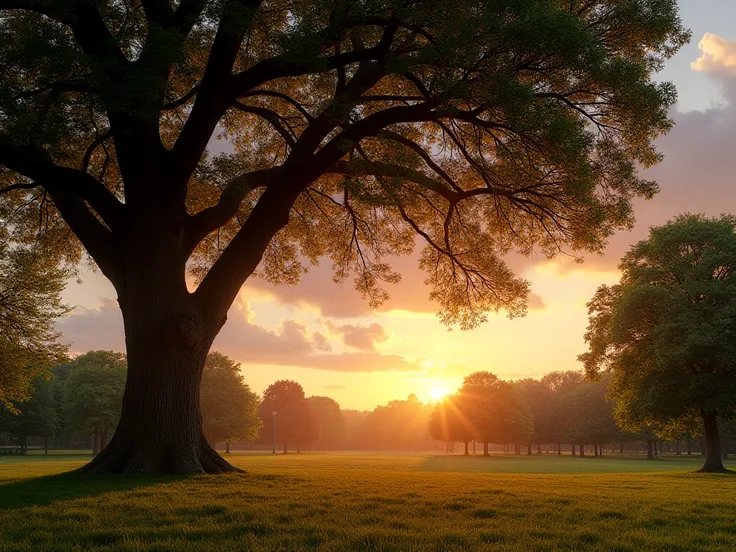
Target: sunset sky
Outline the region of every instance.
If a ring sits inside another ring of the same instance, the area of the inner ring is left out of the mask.
[[[374,313],[347,282],[343,288],[333,284],[329,262],[311,270],[298,286],[275,288],[255,279],[247,283],[213,347],[241,363],[246,380],[258,394],[277,378],[300,381],[308,395],[327,395],[337,400],[343,408],[369,409],[413,392],[426,401],[439,389],[454,390],[465,375],[477,370],[489,370],[504,378],[538,377],[552,370],[580,369],[575,357],[585,349],[582,335],[587,324],[586,304],[598,285],[617,281],[616,262],[632,243],[646,236],[649,226],[662,223],[682,212],[701,212],[713,215],[736,210],[736,42],[736,3],[729,0],[680,0],[681,12],[686,27],[692,29],[692,39],[657,78],[674,81],[680,94],[675,129],[658,143],[666,161],[646,174],[659,182],[662,191],[653,200],[637,202],[637,225],[633,231],[615,235],[604,256],[589,257],[584,264],[513,256],[510,265],[531,282],[533,294],[527,318],[510,320],[502,314],[491,316],[489,322],[472,331],[449,330],[438,321],[414,258],[397,259],[395,266],[402,268],[403,282],[390,288],[391,300]],[[124,350],[122,322],[113,288],[99,273],[83,272],[83,284],[70,283],[64,298],[77,308],[58,325],[75,353],[98,349]]]

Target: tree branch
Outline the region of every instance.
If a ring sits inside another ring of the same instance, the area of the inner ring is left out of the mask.
[[[254,114],[261,117],[270,123],[273,128],[283,137],[285,142],[291,147],[293,148],[296,142],[295,138],[281,123],[282,118],[275,112],[265,108],[254,106],[248,106],[236,100],[233,105],[237,109],[243,112]]]
[[[45,153],[30,147],[17,147],[4,135],[0,133],[0,164],[40,184],[50,192],[54,190],[74,195],[88,203],[102,219],[109,228],[113,230],[121,225],[125,208],[103,184],[87,173],[70,168],[57,166],[49,159]]]

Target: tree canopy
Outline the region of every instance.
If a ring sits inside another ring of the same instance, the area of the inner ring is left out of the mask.
[[[198,434],[197,387],[208,351],[244,281],[255,272],[275,283],[294,283],[309,263],[326,257],[333,263],[336,282],[351,278],[374,307],[388,298],[384,285],[399,280],[387,257],[409,253],[421,241],[420,264],[443,322],[469,329],[502,308],[510,315],[524,314],[529,283],[513,274],[502,258],[511,249],[548,253],[599,251],[614,230],[633,224],[632,199],[654,195],[657,184],[638,177],[635,167],[660,160],[652,141],[672,126],[668,111],[675,101],[675,87],[652,77],[689,37],[680,24],[675,0],[469,1],[341,0],[103,0],[0,0],[0,210],[16,241],[36,234],[40,212],[45,233],[53,237],[75,234],[53,252],[74,263],[84,248],[115,288],[122,308],[132,389],[124,396],[123,422],[110,451],[94,462],[90,471],[231,471]],[[208,156],[207,146],[215,133],[227,139],[224,155]],[[188,289],[186,270],[198,277],[196,290]],[[165,394],[186,382],[178,400]],[[164,401],[176,406],[169,414],[156,406]]]
[[[70,428],[94,434],[94,450],[95,454],[104,445],[108,435],[114,431],[118,422],[125,384],[127,368],[125,356],[120,353],[99,350],[86,353],[69,362],[70,371],[65,383],[65,401],[64,406],[66,422]]]
[[[240,440],[255,441],[258,437],[262,423],[258,415],[258,397],[245,382],[240,370],[240,365],[219,352],[211,352],[207,358],[202,376],[200,404],[204,434],[211,443],[226,441],[231,442]]]
[[[702,420],[708,449],[704,470],[718,471],[723,470],[716,418],[732,418],[736,409],[736,217],[727,214],[714,219],[698,215],[681,215],[663,226],[652,228],[648,239],[637,243],[623,258],[620,265],[622,277],[618,285],[600,287],[589,304],[590,322],[586,336],[590,350],[580,356],[589,375],[594,377],[607,369],[611,374],[611,395],[617,402],[617,417],[624,427],[635,430],[647,426],[665,433],[675,427],[688,428],[693,418]]]
[[[268,387],[259,406],[259,414],[263,422],[263,432],[267,437],[274,438],[276,443],[283,444],[284,452],[288,452],[289,444],[296,446],[297,450],[317,442],[319,429],[316,419],[304,394],[303,388],[299,383],[289,380],[279,380]]]
[[[70,272],[58,266],[54,258],[38,246],[13,243],[7,238],[8,230],[2,226],[2,216],[0,216],[0,404],[10,408],[12,403],[22,401],[29,398],[33,389],[32,381],[35,376],[47,371],[50,366],[63,358],[67,348],[58,343],[58,334],[54,328],[54,322],[69,311],[62,301],[60,296]]]
[[[310,408],[315,418],[318,429],[318,437],[314,444],[318,449],[327,450],[338,450],[344,445],[345,437],[345,422],[342,411],[339,404],[332,398],[320,396],[310,396],[307,400]]]

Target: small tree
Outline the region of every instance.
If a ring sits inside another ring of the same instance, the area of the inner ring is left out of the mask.
[[[467,375],[459,392],[459,397],[463,409],[472,425],[476,438],[484,443],[484,456],[488,456],[488,443],[502,444],[511,443],[521,444],[528,441],[533,432],[533,420],[529,408],[510,383],[503,381],[490,372],[482,371]]]
[[[276,442],[283,444],[283,450],[286,455],[290,444],[296,446],[298,451],[303,447],[313,443],[318,437],[317,422],[310,408],[302,387],[296,382],[288,380],[279,380],[268,387],[258,408],[259,415],[263,422],[262,434],[269,440],[275,435]],[[274,433],[274,423],[276,428]]]
[[[465,410],[467,406],[459,395],[448,395],[436,404],[429,420],[429,431],[431,436],[436,440],[446,442],[462,442],[464,445],[464,454],[469,455],[468,444],[475,436],[474,427],[468,418],[468,414]]]
[[[681,215],[665,225],[651,229],[649,238],[635,245],[624,257],[620,265],[622,276],[620,283],[612,287],[601,286],[589,304],[590,323],[585,337],[590,349],[580,357],[591,378],[606,370],[611,372],[611,395],[616,400],[620,418],[632,429],[642,426],[660,427],[682,422],[697,416],[702,420],[707,450],[703,472],[724,472],[717,418],[732,418],[736,407],[736,252],[736,217],[727,215],[712,219],[699,215]]]
[[[32,383],[30,398],[22,403],[14,403],[11,408],[0,406],[0,430],[14,435],[21,450],[24,455],[27,448],[27,437],[44,437],[48,442],[48,438],[56,434],[60,428],[60,420],[57,402],[54,394],[53,383],[49,378],[37,376]]]
[[[259,434],[262,423],[258,415],[258,398],[245,382],[239,365],[221,353],[212,352],[208,355],[202,377],[200,396],[200,404],[204,434],[214,449],[218,442],[224,441],[228,443],[240,440],[255,441]]]
[[[339,404],[334,400],[328,397],[316,396],[312,396],[308,398],[310,409],[315,418],[318,429],[318,437],[314,444],[322,450],[335,450],[340,448],[344,444],[345,438],[345,421]]]
[[[64,408],[67,422],[70,428],[91,433],[93,437],[93,454],[97,454],[107,442],[109,434],[114,431],[119,419],[127,371],[125,356],[119,353],[99,350],[89,352],[74,359],[70,364],[70,372],[65,386],[66,392]]]

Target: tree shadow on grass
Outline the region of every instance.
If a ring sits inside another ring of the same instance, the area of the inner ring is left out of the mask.
[[[55,502],[94,497],[109,493],[132,490],[158,484],[181,480],[185,476],[169,476],[93,475],[70,472],[55,475],[0,481],[0,510],[19,509],[32,506],[44,506]]]

